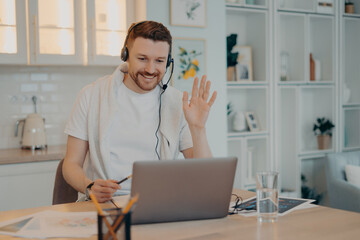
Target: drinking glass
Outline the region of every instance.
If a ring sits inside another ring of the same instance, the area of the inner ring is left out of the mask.
[[[256,175],[256,181],[257,203],[257,210],[258,222],[276,222],[278,214],[278,203],[279,205],[278,196],[278,172],[270,172],[258,172]]]

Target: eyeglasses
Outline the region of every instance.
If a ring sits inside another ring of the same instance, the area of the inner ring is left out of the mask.
[[[256,211],[256,199],[253,201],[248,201],[245,203],[243,203],[243,199],[239,196],[235,194],[232,194],[232,196],[235,196],[235,202],[234,206],[230,207],[233,208],[229,211],[229,215],[237,214],[238,213],[242,211]]]

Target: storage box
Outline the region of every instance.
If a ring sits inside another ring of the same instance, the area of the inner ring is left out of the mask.
[[[318,13],[330,14],[334,14],[334,0],[317,0],[317,5],[316,9]]]

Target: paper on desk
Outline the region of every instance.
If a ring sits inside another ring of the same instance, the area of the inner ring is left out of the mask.
[[[25,216],[5,222],[0,223],[0,234],[15,236],[19,237],[34,238],[68,237],[77,238],[85,238],[97,234],[97,212],[68,212],[48,211],[44,211],[34,214]]]
[[[285,215],[295,210],[304,209],[314,207],[318,206],[317,205],[311,204],[314,200],[310,199],[294,198],[286,197],[280,197],[279,200],[279,211],[278,215],[281,216]],[[242,208],[245,209],[237,212],[239,215],[246,216],[257,216],[256,205],[256,197],[252,197],[243,201],[241,205]],[[230,212],[234,210],[235,202],[231,202],[230,205],[230,209],[229,207]]]

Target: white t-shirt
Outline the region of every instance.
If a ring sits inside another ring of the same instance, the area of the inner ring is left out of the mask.
[[[111,132],[106,140],[109,144],[110,154],[110,160],[107,164],[108,174],[110,179],[120,180],[132,173],[132,165],[134,161],[143,160],[153,160],[158,159],[155,150],[157,139],[155,135],[159,122],[159,115],[160,93],[162,91],[158,85],[153,91],[143,94],[136,93],[126,87],[122,82],[116,93],[116,97],[121,112],[114,113],[114,120],[111,127]],[[91,95],[91,85],[87,85],[79,94],[69,120],[65,129],[66,134],[88,141],[87,126],[87,114],[89,107],[89,102]],[[186,121],[183,117],[180,135],[179,151],[192,147],[192,142],[191,135]],[[130,192],[131,181],[128,180],[122,184],[122,189],[118,194]],[[166,121],[166,117],[161,116],[161,121]],[[160,139],[159,137],[158,154],[160,151]]]

